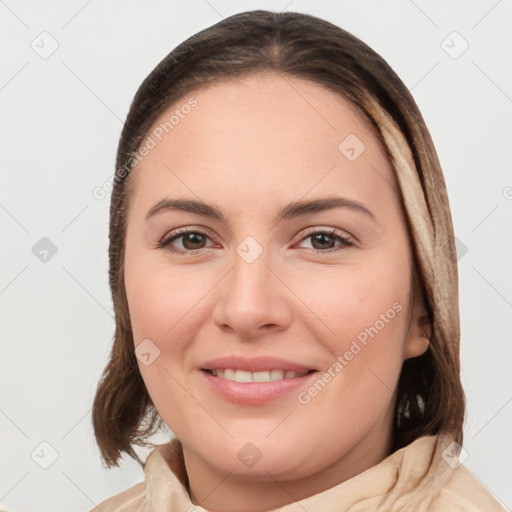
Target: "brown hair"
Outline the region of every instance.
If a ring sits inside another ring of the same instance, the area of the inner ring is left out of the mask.
[[[462,444],[465,401],[460,379],[459,348],[458,274],[453,228],[444,179],[433,143],[417,105],[408,90],[384,59],[359,39],[334,24],[313,16],[300,13],[257,10],[234,15],[194,35],[179,45],[164,58],[141,84],[132,102],[119,142],[110,210],[109,253],[109,278],[115,313],[115,333],[110,357],[96,392],[92,413],[95,436],[103,459],[109,467],[117,464],[122,451],[139,460],[133,449],[134,445],[146,446],[148,437],[164,424],[153,405],[138,369],[124,283],[123,262],[128,190],[126,177],[137,162],[137,153],[158,117],[174,103],[197,90],[218,82],[232,80],[254,73],[267,72],[310,80],[346,97],[375,125],[398,175],[414,255],[413,292],[422,295],[432,326],[429,349],[421,356],[404,361],[398,384],[393,439],[393,451],[403,447],[422,435],[434,435],[450,432],[458,443]]]

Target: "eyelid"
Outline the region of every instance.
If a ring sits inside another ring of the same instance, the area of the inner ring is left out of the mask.
[[[356,243],[356,239],[348,233],[339,229],[331,227],[314,226],[310,228],[306,228],[306,231],[301,236],[300,242],[313,234],[319,233],[323,233],[342,238],[347,240],[353,243]]]

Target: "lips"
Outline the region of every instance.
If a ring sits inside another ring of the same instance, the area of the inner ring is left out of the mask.
[[[229,356],[217,358],[207,361],[202,365],[202,369],[210,371],[215,370],[224,370],[228,369],[239,370],[250,372],[259,372],[276,370],[280,370],[284,372],[291,371],[298,373],[308,372],[315,369],[302,364],[287,360],[268,356],[261,356],[253,358],[247,358],[240,356]]]
[[[262,405],[273,400],[290,395],[292,391],[309,382],[316,370],[299,363],[277,358],[264,356],[250,359],[237,356],[212,359],[204,363],[201,369],[211,390],[223,399],[234,403],[246,405]]]

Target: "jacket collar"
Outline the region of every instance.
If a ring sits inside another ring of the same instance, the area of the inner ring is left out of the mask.
[[[409,506],[411,511],[427,505],[452,476],[457,465],[447,463],[445,455],[447,448],[453,440],[447,437],[433,436],[423,436],[389,456],[378,464],[334,487],[310,497],[269,512],[304,512],[304,510],[322,510],[322,512],[339,512],[357,504],[367,510],[383,506],[385,511],[400,504]],[[153,510],[192,510],[199,512],[208,511],[192,502],[189,492],[189,484],[184,461],[181,443],[175,438],[168,443],[156,447],[148,457],[144,466],[147,494]]]

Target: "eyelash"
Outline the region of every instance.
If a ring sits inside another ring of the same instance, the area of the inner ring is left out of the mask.
[[[210,237],[207,232],[199,228],[190,229],[186,228],[160,240],[157,245],[157,248],[164,249],[172,253],[184,255],[188,254],[197,253],[209,248],[203,248],[195,250],[184,250],[168,247],[170,243],[190,233],[199,234],[209,239]],[[323,229],[309,232],[298,242],[302,242],[314,235],[325,234],[333,237],[337,240],[341,242],[341,246],[330,248],[325,250],[315,249],[307,249],[317,254],[328,253],[349,248],[354,246],[354,242],[350,239],[344,236],[339,235],[337,230],[330,228]]]

